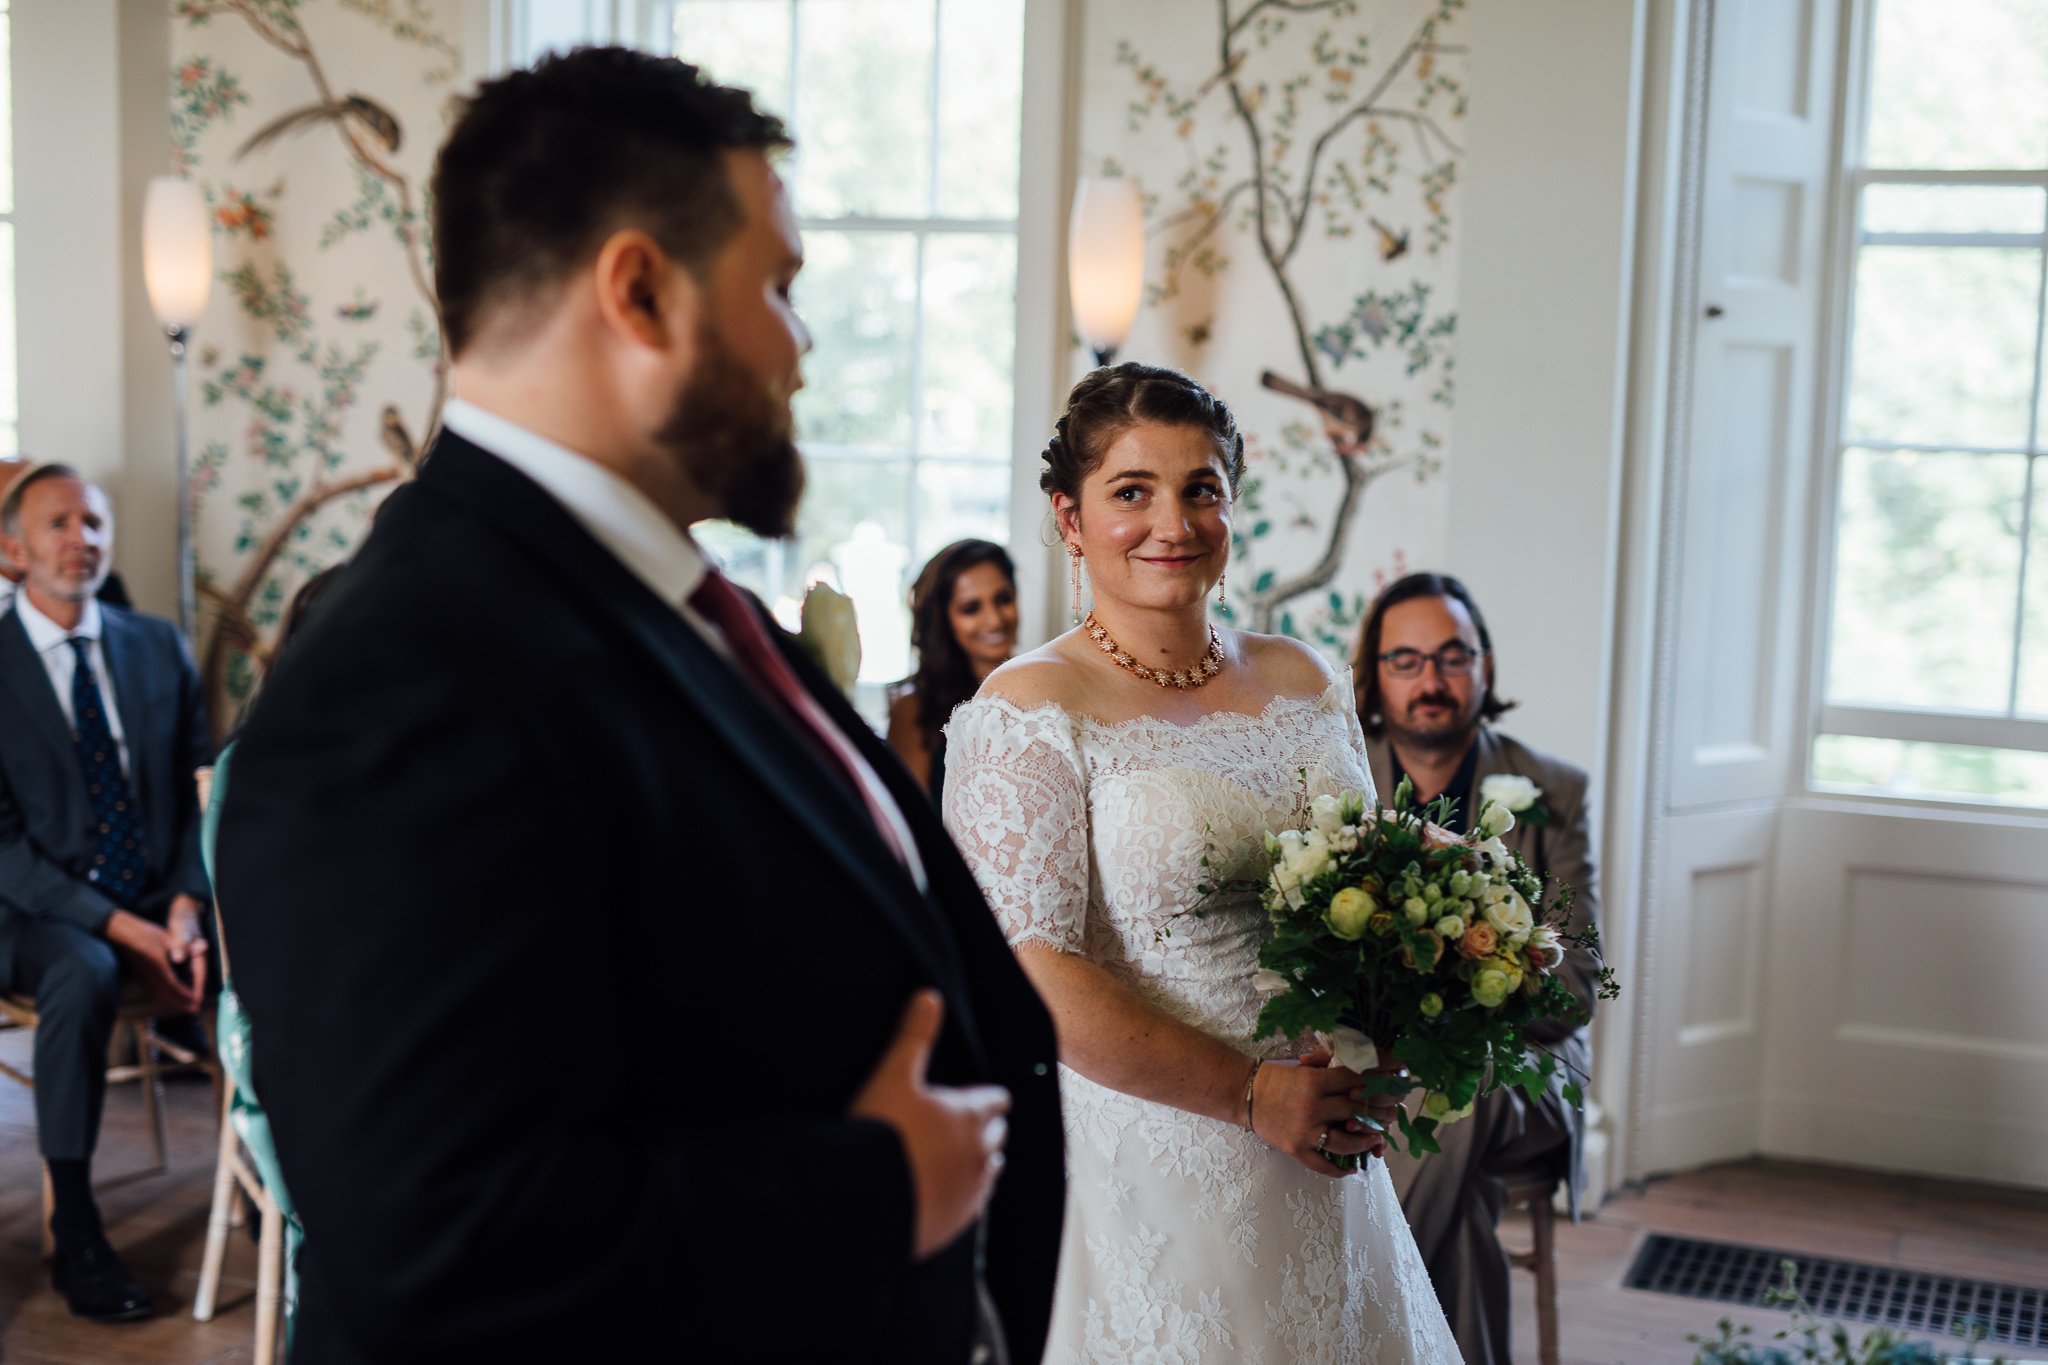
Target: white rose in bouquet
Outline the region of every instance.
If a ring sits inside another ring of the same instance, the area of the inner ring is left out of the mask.
[[[1509,943],[1519,943],[1525,940],[1536,926],[1531,908],[1519,893],[1505,884],[1497,884],[1486,889],[1482,905],[1482,912],[1486,920]]]
[[[1337,832],[1345,823],[1342,797],[1331,794],[1322,794],[1313,798],[1309,804],[1309,811],[1312,828],[1327,835]]]

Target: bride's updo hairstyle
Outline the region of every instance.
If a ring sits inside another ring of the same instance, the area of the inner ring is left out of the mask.
[[[1043,455],[1047,466],[1038,483],[1045,494],[1062,493],[1078,501],[1083,482],[1103,461],[1110,446],[1126,431],[1143,424],[1197,428],[1208,435],[1222,459],[1231,493],[1235,497],[1244,471],[1243,440],[1229,407],[1189,376],[1175,369],[1131,362],[1094,369],[1076,385]]]

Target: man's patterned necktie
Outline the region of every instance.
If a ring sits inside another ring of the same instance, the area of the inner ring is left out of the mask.
[[[119,905],[132,909],[146,885],[147,855],[142,826],[106,711],[103,695],[91,667],[88,638],[75,635],[66,639],[75,656],[72,696],[74,724],[72,735],[90,795],[96,833],[93,862],[86,876]]]

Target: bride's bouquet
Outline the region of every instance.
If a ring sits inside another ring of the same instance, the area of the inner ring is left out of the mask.
[[[1259,1017],[1259,1036],[1315,1033],[1330,1037],[1334,1063],[1362,1072],[1396,1059],[1425,1091],[1418,1113],[1403,1112],[1389,1145],[1415,1153],[1439,1151],[1435,1129],[1467,1115],[1479,1097],[1505,1085],[1519,1087],[1534,1101],[1559,1068],[1556,1057],[1531,1045],[1530,1026],[1545,1018],[1580,1023],[1585,1013],[1556,973],[1571,946],[1598,955],[1597,931],[1566,932],[1572,888],[1562,886],[1546,907],[1541,877],[1502,843],[1515,818],[1502,804],[1488,801],[1468,835],[1456,836],[1437,822],[1450,817],[1447,800],[1415,810],[1412,783],[1402,780],[1391,810],[1369,810],[1358,792],[1308,801],[1303,826],[1266,835],[1271,871],[1263,890],[1274,933],[1261,950],[1255,984],[1268,995]],[[1374,1093],[1402,1093],[1412,1082],[1384,1073],[1367,1078]],[[1599,968],[1599,999],[1618,994],[1612,972]],[[1568,1082],[1564,1093],[1576,1104],[1578,1085]]]

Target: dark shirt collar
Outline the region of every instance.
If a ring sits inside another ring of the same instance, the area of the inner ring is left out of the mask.
[[[1472,797],[1478,759],[1478,736],[1476,731],[1459,766],[1442,795],[1452,798],[1454,808],[1444,826],[1456,834],[1466,833],[1470,825]],[[1397,750],[1389,743],[1388,750],[1393,785],[1397,787],[1406,775]]]

